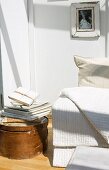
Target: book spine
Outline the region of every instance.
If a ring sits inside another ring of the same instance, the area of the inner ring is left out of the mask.
[[[27,115],[29,113],[26,111],[22,111],[14,109],[5,108],[4,111],[5,112],[7,112],[15,114],[23,115]]]
[[[3,116],[14,118],[26,120],[31,121],[38,119],[39,119],[50,114],[50,110],[49,112],[47,111],[48,112],[44,112],[38,115],[37,114],[35,115],[30,116],[18,115],[11,113],[7,112],[3,112],[2,115]]]
[[[30,112],[17,110],[7,108],[3,110],[6,112],[7,112],[20,115],[29,116],[29,115],[42,114],[40,113],[51,111],[51,109],[50,108],[44,109],[38,111]]]

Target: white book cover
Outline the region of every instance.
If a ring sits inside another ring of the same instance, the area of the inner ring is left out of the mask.
[[[30,98],[34,100],[36,97],[36,93],[31,90],[26,89],[22,87],[20,87],[16,89],[15,92],[19,93]]]
[[[29,106],[32,104],[33,104],[34,101],[36,97],[35,91],[34,93],[32,90],[28,90],[22,87],[20,87],[18,88],[8,96],[11,100],[16,101],[18,103]]]
[[[51,104],[47,102],[37,102],[39,103],[34,103],[30,106],[17,105],[16,103],[14,106],[14,103],[11,107],[10,105],[8,106],[3,107],[6,109],[10,108],[8,109],[12,109],[15,110],[13,109],[18,110],[25,111],[29,111],[42,110],[40,109],[51,107]]]
[[[8,96],[11,100],[13,100],[17,101],[17,102],[22,104],[25,105],[29,106],[34,102],[33,99],[29,98],[28,97],[15,92],[14,92]]]

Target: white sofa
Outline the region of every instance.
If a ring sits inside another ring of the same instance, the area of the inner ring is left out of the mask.
[[[108,145],[101,134],[95,129],[92,125],[81,112],[79,108],[72,101],[72,99],[69,100],[68,97],[62,96],[62,94],[54,104],[52,109],[53,121],[53,148],[54,146],[53,155],[53,166],[64,167],[66,167],[72,154],[75,149],[75,147],[79,145],[92,146],[108,147]],[[103,58],[86,58],[78,56],[75,56],[74,59],[79,71],[79,76],[78,78],[79,86],[91,86],[103,89],[109,89],[109,59]],[[105,119],[103,114],[101,113],[99,118],[102,118],[101,125],[101,129],[105,130],[106,128],[106,134],[108,130],[108,134],[109,132],[109,117],[107,112],[105,116]],[[99,95],[99,91],[98,94],[98,99],[97,97],[98,104],[98,110],[101,104],[103,109],[102,100],[102,94],[100,98]],[[107,123],[107,127],[104,128],[105,122],[104,124],[104,118]],[[108,107],[108,102],[106,106],[107,107],[105,111],[108,112],[109,108]],[[90,94],[88,98],[89,99],[91,94]],[[108,98],[109,100],[109,96],[108,94]],[[95,102],[96,104],[96,99]]]

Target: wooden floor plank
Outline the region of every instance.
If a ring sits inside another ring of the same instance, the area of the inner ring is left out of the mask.
[[[52,123],[50,119],[48,127],[49,132],[48,135],[48,148],[46,152],[47,153],[41,154],[31,159],[15,160],[10,159],[0,156],[0,170],[65,170],[65,168],[60,168],[52,167],[53,154],[52,139]]]

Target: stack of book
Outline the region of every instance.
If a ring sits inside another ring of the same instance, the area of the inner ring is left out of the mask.
[[[10,106],[6,106],[4,107],[4,111],[2,112],[2,116],[8,117],[11,118],[25,120],[29,121],[33,121],[41,118],[50,114],[51,110],[51,106],[49,102],[35,102],[35,96],[33,92],[31,91],[27,91],[24,89],[20,87],[21,88],[19,88],[10,95],[8,96],[11,100],[11,104]]]

